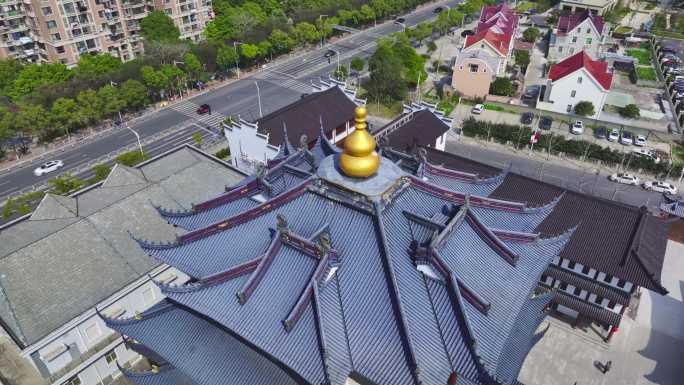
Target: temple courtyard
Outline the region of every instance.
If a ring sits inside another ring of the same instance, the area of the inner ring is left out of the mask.
[[[662,283],[670,292],[666,297],[643,290],[635,319],[629,316],[624,317],[619,330],[609,344],[604,343],[590,328],[586,331],[574,329],[567,323],[550,317],[540,326],[540,330],[548,329],[543,339],[531,350],[520,373],[519,380],[527,385],[680,385],[684,376],[684,367],[680,358],[684,356],[684,307],[683,301],[684,283],[684,244],[669,241],[662,274]],[[605,363],[612,360],[612,368],[604,375],[596,366],[597,362]]]

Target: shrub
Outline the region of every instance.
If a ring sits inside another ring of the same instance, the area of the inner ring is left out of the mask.
[[[498,77],[491,83],[489,93],[494,95],[505,96],[511,96],[514,92],[512,83],[508,78]]]
[[[28,192],[17,197],[8,199],[3,207],[2,214],[2,218],[6,220],[10,218],[13,214],[24,215],[30,213],[35,205],[36,206],[46,193],[40,191],[36,191],[34,192]]]
[[[587,101],[581,101],[575,105],[574,110],[575,114],[585,116],[590,116],[595,114],[595,110],[594,106],[591,102]]]
[[[106,179],[110,172],[111,172],[111,168],[109,165],[103,164],[99,164],[95,166],[94,166],[92,170],[95,174],[93,178],[89,180],[90,184]]]
[[[437,46],[435,42],[433,41],[431,41],[427,43],[427,51],[429,52],[433,52],[437,50]]]
[[[356,58],[353,58],[350,64],[351,68],[356,71],[359,72],[360,72],[364,69],[365,63],[363,59],[358,57],[354,57]]]
[[[123,153],[115,158],[116,162],[122,164],[126,166],[132,167],[150,158],[146,153],[142,153],[138,150],[134,150],[129,152]]]
[[[523,39],[525,42],[529,42],[531,43],[535,42],[540,35],[540,30],[534,27],[528,27],[523,33]]]
[[[59,195],[65,195],[69,193],[77,190],[84,185],[83,181],[74,176],[69,173],[65,173],[63,176],[50,179],[48,182],[49,190],[52,193]]]
[[[192,136],[193,141],[197,147],[201,147],[202,143],[202,136],[200,132],[194,132]]]
[[[624,117],[634,119],[639,117],[640,115],[640,110],[637,105],[633,104],[629,104],[619,109],[619,114]]]
[[[220,150],[214,154],[217,158],[222,159],[228,159],[230,156],[230,151],[229,147],[227,147],[225,148]]]

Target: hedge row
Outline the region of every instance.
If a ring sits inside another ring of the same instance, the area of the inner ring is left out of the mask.
[[[541,134],[539,140],[534,146],[534,150],[542,152],[549,152],[555,155],[561,153],[579,158],[585,157],[589,160],[599,161],[603,164],[610,165],[628,164],[634,170],[640,169],[658,175],[664,175],[669,171],[671,175],[679,175],[682,166],[675,166],[670,170],[671,164],[665,161],[658,163],[649,158],[637,155],[630,152],[624,152],[606,147],[584,140],[568,139],[561,135],[548,132]],[[475,120],[471,118],[463,123],[462,132],[467,136],[486,139],[491,138],[497,142],[503,144],[511,143],[517,147],[522,147],[527,145],[533,132],[531,127],[505,124],[498,124]]]

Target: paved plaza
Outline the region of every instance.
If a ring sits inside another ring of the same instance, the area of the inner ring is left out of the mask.
[[[663,296],[643,290],[636,318],[624,317],[620,329],[610,344],[605,344],[590,330],[585,332],[571,327],[567,324],[552,318],[542,324],[541,329],[548,327],[544,336],[529,354],[520,374],[519,380],[526,385],[680,385],[684,382],[684,306],[683,302],[684,280],[684,244],[669,241],[662,276],[663,285],[670,291],[669,295]],[[612,369],[603,375],[595,366],[596,361],[604,363],[612,360]]]

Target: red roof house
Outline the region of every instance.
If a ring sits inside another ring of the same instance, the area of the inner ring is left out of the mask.
[[[488,29],[471,36],[467,36],[464,47],[466,49],[469,47],[474,45],[479,42],[484,41],[501,55],[501,56],[506,57],[509,51],[512,35],[513,34],[498,34],[490,29]]]
[[[603,33],[604,21],[602,17],[598,15],[594,15],[588,11],[581,12],[567,15],[559,17],[557,32],[559,34],[567,34],[573,30],[586,19],[590,20],[596,29],[599,36]]]
[[[583,68],[600,84],[603,89],[609,90],[611,86],[613,75],[607,68],[607,63],[594,60],[587,54],[583,50],[571,56],[556,64],[552,65],[549,71],[549,79],[554,82]]]

